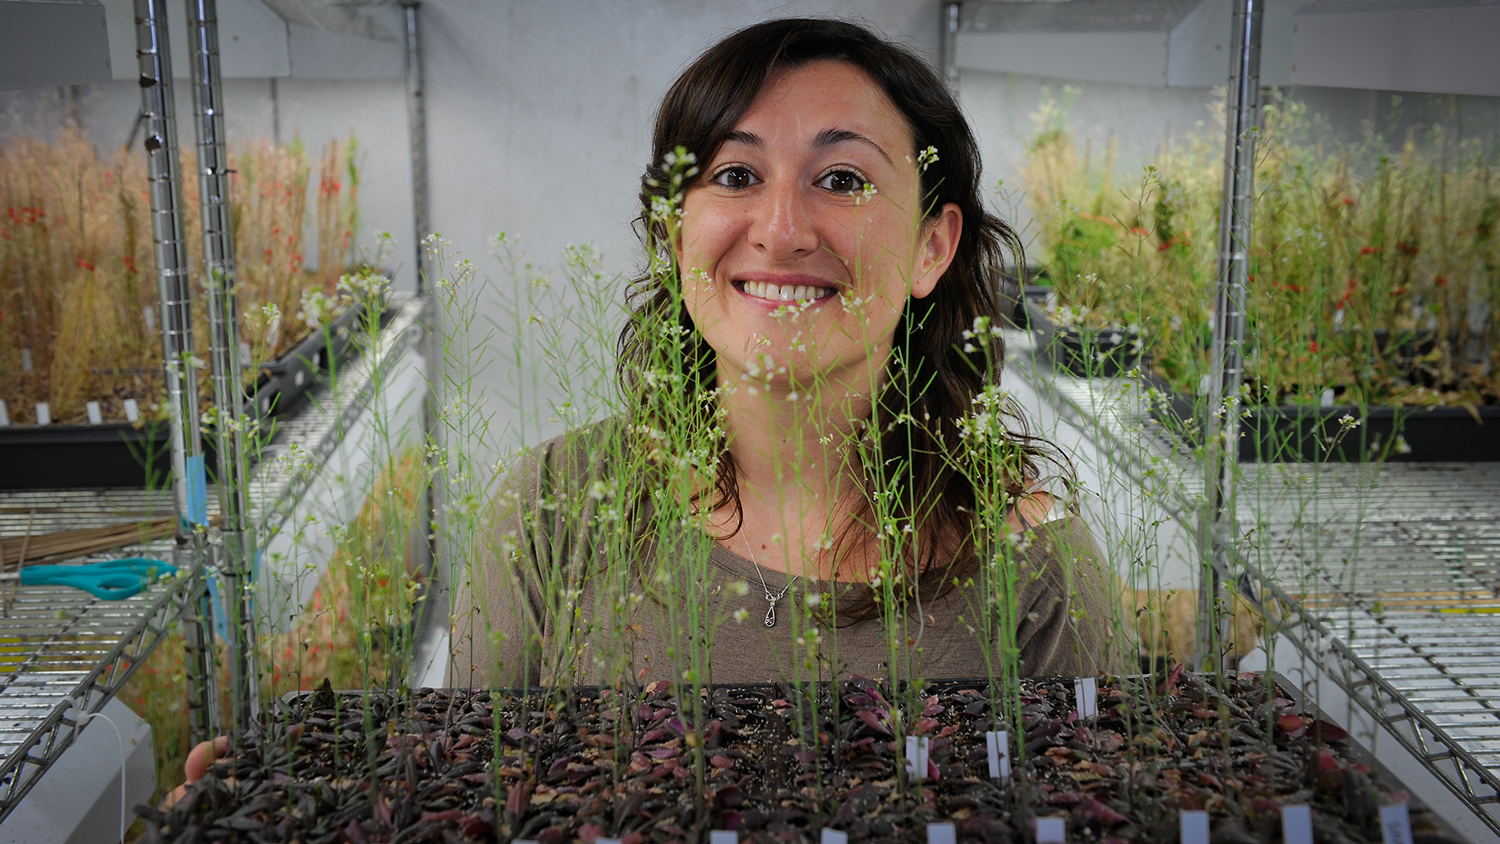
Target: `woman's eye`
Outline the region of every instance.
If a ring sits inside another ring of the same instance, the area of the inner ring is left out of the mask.
[[[822,177],[816,184],[821,187],[832,192],[842,194],[850,194],[863,191],[868,183],[860,174],[850,170],[835,170]]]
[[[712,180],[715,184],[732,189],[743,189],[752,186],[756,181],[754,174],[745,167],[729,167],[715,174]]]

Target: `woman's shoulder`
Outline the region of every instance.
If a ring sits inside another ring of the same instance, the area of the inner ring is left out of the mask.
[[[530,480],[539,475],[544,475],[557,479],[587,475],[612,462],[622,454],[627,426],[617,417],[609,417],[590,424],[568,430],[535,445],[518,450],[508,466],[501,467],[501,475],[513,485],[516,480],[523,478]]]
[[[1021,532],[1017,543],[1018,559],[1022,571],[1030,574],[1032,579],[1046,579],[1054,581],[1066,581],[1076,576],[1095,576],[1102,570],[1103,556],[1095,538],[1084,519],[1076,513],[1065,510]]]
[[[626,427],[614,416],[591,424],[566,431],[535,445],[519,449],[510,460],[502,462],[498,470],[499,481],[489,502],[489,518],[497,524],[520,518],[526,513],[553,510],[562,502],[584,496],[599,482],[607,481],[624,448],[622,438]]]

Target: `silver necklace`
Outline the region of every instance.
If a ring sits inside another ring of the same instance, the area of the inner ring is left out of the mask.
[[[779,593],[773,594],[766,583],[762,572],[747,536],[741,535],[763,587],[765,598],[770,604],[764,620],[765,626],[769,628],[774,627],[776,622],[775,606],[785,596],[795,581],[795,577],[789,578],[787,584]]]

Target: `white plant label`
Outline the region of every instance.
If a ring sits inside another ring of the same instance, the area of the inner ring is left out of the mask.
[[[1383,840],[1384,844],[1413,844],[1413,838],[1408,807],[1406,804],[1393,804],[1380,808],[1380,820]]]
[[[51,424],[50,404],[47,402],[41,402],[36,404],[35,410],[36,412],[36,423],[38,426]]]
[[[1035,821],[1035,834],[1036,844],[1066,844],[1066,832],[1065,817],[1037,817]]]
[[[907,736],[906,741],[906,767],[909,774],[914,780],[924,780],[927,772],[930,741],[928,737]]]
[[[140,419],[139,406],[137,400],[133,398],[128,398],[124,400],[124,411],[128,422],[135,423]]]
[[[21,359],[22,371],[25,373],[31,373],[33,369],[32,349],[26,348],[21,349]]]
[[[1210,817],[1208,812],[1199,810],[1182,810],[1180,816],[1180,844],[1210,844]]]
[[[824,828],[821,833],[820,844],[848,844],[848,836],[846,832],[827,828]]]
[[[1097,716],[1097,688],[1096,677],[1082,677],[1075,680],[1075,690],[1076,708],[1080,719],[1092,718]]]
[[[251,349],[249,343],[245,341],[240,341],[238,345],[240,356],[240,364],[242,368],[249,368],[252,366],[251,357]]]
[[[712,830],[710,833],[710,840],[709,844],[738,844],[738,832],[731,830]]]
[[[600,837],[596,839],[596,844],[620,844],[621,839],[617,838]]]
[[[7,407],[4,400],[0,400],[0,427],[6,427],[10,425]]]
[[[1007,731],[987,731],[985,734],[990,778],[1008,777],[1010,773],[1010,765],[1008,739]]]
[[[153,331],[157,330],[156,317],[156,312],[153,306],[145,306],[143,309],[143,317],[148,330]]]
[[[102,413],[99,401],[90,401],[86,403],[86,407],[89,424],[94,425],[102,424]]]
[[[927,825],[927,844],[957,844],[956,829],[953,823],[949,822],[931,823]]]
[[[1307,805],[1287,805],[1282,807],[1281,812],[1284,844],[1314,844],[1314,840],[1311,819],[1311,808]]]

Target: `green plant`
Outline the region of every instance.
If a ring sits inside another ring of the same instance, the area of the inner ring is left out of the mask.
[[[1500,151],[1489,137],[1459,138],[1439,124],[1400,143],[1373,132],[1357,143],[1333,144],[1318,140],[1327,130],[1299,101],[1277,97],[1266,107],[1258,130],[1245,381],[1251,402],[1317,405],[1330,389],[1335,403],[1365,405],[1491,404],[1499,401],[1493,363],[1500,327],[1493,304],[1500,289],[1492,231],[1500,199],[1494,172]],[[1040,222],[1040,253],[1056,286],[1062,316],[1096,326],[1127,324],[1144,331],[1154,370],[1180,392],[1197,396],[1208,369],[1209,318],[1215,269],[1222,144],[1212,127],[1163,151],[1135,184],[1115,179],[1108,155],[1102,168],[1075,154],[1076,142],[1061,123],[1061,106],[1048,99],[1040,113],[1028,164],[1032,207]]]

